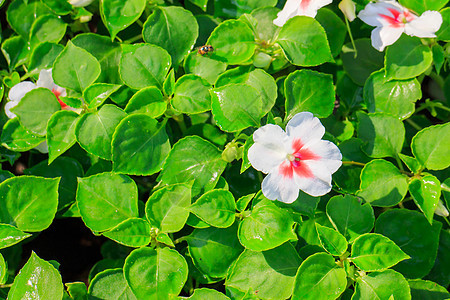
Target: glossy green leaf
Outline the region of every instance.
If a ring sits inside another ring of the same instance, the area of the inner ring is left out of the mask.
[[[61,107],[53,93],[49,89],[43,88],[36,88],[27,93],[15,107],[10,110],[17,115],[22,125],[27,129],[39,135],[46,135],[47,123],[52,114],[61,109]]]
[[[191,184],[176,184],[172,185],[166,186],[158,190],[151,195],[146,203],[145,208],[146,217],[152,226],[158,228],[163,232],[177,232],[181,230],[187,221],[189,215],[189,211],[188,209],[191,203]]]
[[[9,178],[0,184],[0,222],[12,225],[23,231],[34,232],[39,232],[49,227],[52,222],[56,212],[58,203],[58,193],[57,191],[60,179],[58,178],[53,179],[31,176],[21,176]]]
[[[31,234],[26,233],[20,230],[14,226],[6,224],[0,224],[0,249],[6,248],[12,246],[29,237],[31,237]],[[0,275],[0,279],[4,277]]]
[[[179,294],[187,279],[188,273],[188,267],[186,261],[177,251],[166,248],[151,249],[149,248],[142,248],[133,251],[126,259],[124,267],[124,274],[129,286],[138,299],[167,299]]]
[[[381,214],[376,221],[375,232],[384,235],[396,243],[411,259],[403,261],[397,264],[394,269],[400,272],[407,278],[420,278],[429,273],[434,264],[436,257],[439,239],[439,233],[443,224],[434,221],[432,227],[422,214],[416,211],[401,209],[392,209]]]
[[[401,274],[391,270],[386,270],[382,272],[374,272],[357,278],[357,282],[352,300],[368,300],[389,299],[410,300],[411,298],[408,282],[406,280]]]
[[[142,89],[133,95],[127,104],[125,108],[125,112],[129,114],[140,113],[144,113],[148,115],[153,118],[160,117],[165,111],[167,107],[167,103],[164,101],[163,96],[161,92],[158,88],[154,87],[148,87]]]
[[[175,84],[175,74],[174,69],[171,69],[165,80],[163,84],[163,89],[162,89],[165,96],[169,97],[173,95]]]
[[[200,77],[195,75],[190,74],[182,76],[178,79],[175,85],[173,98],[171,100],[171,104],[174,109],[178,111],[183,113],[192,114],[199,113],[207,111],[211,109],[211,97],[209,90],[212,86],[205,80]]]
[[[441,10],[440,13],[443,19],[443,22],[440,28],[436,33],[437,36],[439,40],[448,41],[450,41],[450,8],[445,8]]]
[[[108,231],[101,234],[123,245],[130,247],[141,247],[145,246],[149,244],[151,240],[151,229],[149,224],[146,220],[139,218],[130,218],[117,225],[117,226]]]
[[[116,128],[112,141],[112,150],[113,170],[118,173],[123,173],[137,175],[150,175],[160,171],[167,156],[170,150],[170,145],[168,137],[165,130],[165,124],[160,124],[154,119],[147,115],[141,114],[135,114],[124,118]]]
[[[185,299],[196,300],[230,300],[230,298],[219,292],[215,290],[206,288],[199,288],[195,289],[193,294],[188,298]]]
[[[45,4],[48,7],[54,12],[57,14],[61,15],[65,15],[71,12],[72,10],[72,5],[70,5],[70,3],[64,0],[41,0],[41,2]]]
[[[293,64],[299,66],[316,66],[324,63],[333,61],[325,31],[318,21],[312,18],[304,16],[295,16],[288,20],[279,33],[277,42],[281,47],[287,59]]]
[[[41,16],[34,21],[30,33],[29,42],[32,47],[44,42],[49,42],[58,43],[64,36],[66,32],[67,24],[65,23],[57,16],[48,14]]]
[[[66,47],[55,60],[52,71],[54,80],[57,85],[75,90],[80,93],[84,91],[84,89],[90,85],[100,76],[101,68],[97,59],[85,50],[76,46],[71,42],[69,41]]]
[[[410,280],[408,281],[411,291],[412,299],[433,300],[445,300],[450,298],[450,294],[447,289],[431,281],[416,279],[418,280]]]
[[[30,55],[30,58],[28,66],[28,73],[35,74],[39,73],[39,70],[48,69],[52,67],[55,60],[64,49],[64,46],[58,44],[45,42],[38,45],[33,49]]]
[[[234,18],[244,13],[249,13],[253,10],[260,7],[275,6],[278,1],[272,0],[246,0],[242,1],[242,0],[237,1],[229,0],[214,0],[214,15],[219,17]]]
[[[393,241],[383,235],[371,233],[367,233],[362,235],[355,239],[352,246],[351,261],[360,269],[367,272],[374,271],[380,271],[391,267],[403,260],[411,258],[403,252]]]
[[[424,214],[427,219],[431,224],[433,219],[434,213],[437,207],[440,198],[441,192],[440,182],[435,176],[431,175],[426,175],[420,178],[415,178],[409,182],[408,189],[414,201],[419,208]]]
[[[285,203],[278,201],[273,202],[278,206],[291,212],[295,221],[298,223],[301,223],[302,215],[307,216],[310,218],[314,218],[315,213],[319,202],[321,198],[319,197],[314,197],[308,194],[307,194],[300,190],[296,201],[292,203]]]
[[[67,291],[70,297],[76,300],[86,300],[88,296],[87,292],[88,293],[86,285],[84,282],[73,282],[69,283],[65,283],[66,288],[67,286]]]
[[[347,242],[344,236],[340,234],[340,233],[333,229],[316,223],[316,228],[319,238],[321,244],[324,249],[329,253],[334,256],[340,256],[344,254],[347,250]]]
[[[235,200],[232,193],[226,190],[212,190],[202,195],[195,203],[191,205],[190,210],[192,212],[198,216],[201,219],[212,226],[221,228],[225,228],[230,226],[234,223],[235,219],[236,207]]]
[[[115,92],[121,87],[120,85],[104,83],[94,83],[94,84],[85,89],[83,93],[83,98],[89,109],[93,109],[103,104],[103,103],[109,96]]]
[[[24,1],[22,0],[14,0],[9,6],[6,13],[6,17],[9,24],[15,31],[25,39],[28,39],[32,25],[36,19],[43,15],[51,13],[51,12],[41,1],[33,0]]]
[[[10,38],[9,38],[4,41],[1,46],[1,50],[9,66],[9,70],[13,70],[17,67],[27,62],[28,57],[29,53],[28,45],[26,40],[19,36],[15,36]]]
[[[294,224],[292,217],[284,210],[278,207],[271,200],[264,199],[254,206],[250,214],[240,223],[238,235],[241,244],[248,249],[255,251],[263,251],[272,249],[292,239],[296,239],[296,235],[294,233],[292,228]]]
[[[90,177],[78,178],[78,187],[76,197],[81,216],[84,222],[92,231],[99,232],[109,230],[126,220],[134,217],[138,217],[138,200],[137,187],[133,180],[128,177],[129,176],[107,173],[101,173]]]
[[[12,286],[8,294],[8,299],[14,300],[25,299],[62,299],[64,290],[61,276],[57,270],[53,267],[51,263],[39,258],[33,251],[31,256],[20,272],[16,277]]]
[[[396,157],[401,151],[405,136],[405,129],[403,124],[399,119],[388,114],[380,113],[367,114],[358,112],[357,115],[359,121],[358,130],[358,136],[363,142],[362,150],[369,156],[374,158],[391,157]]]
[[[113,134],[116,128],[119,124],[127,115],[125,112],[116,106],[109,104],[101,107],[99,111],[83,114],[76,125],[75,132],[77,141],[83,149],[92,154],[107,160],[111,160],[111,145],[113,138]]]
[[[123,271],[120,267],[120,269],[109,269],[104,271],[97,274],[90,283],[88,292],[89,296],[95,299],[126,300],[134,300],[138,299],[134,295],[127,283],[124,277]]]
[[[115,0],[102,0],[100,6],[100,11],[103,22],[110,33],[112,41],[118,33],[126,28],[137,20],[145,9],[146,1],[144,0],[131,0],[127,1]]]
[[[223,62],[216,60],[210,58],[206,56],[203,56],[197,52],[191,52],[186,58],[184,62],[184,69],[186,73],[190,73],[201,77],[208,81],[210,84],[214,84],[217,78],[220,74],[226,70],[227,64]]]
[[[286,111],[286,120],[291,119],[296,114],[303,111],[308,111],[319,117],[328,117],[333,112],[335,99],[335,95],[333,83],[333,79],[331,75],[304,69],[290,73],[284,82],[286,99],[285,105]]]
[[[327,215],[335,228],[351,243],[360,235],[370,232],[374,225],[375,218],[373,209],[369,203],[362,205],[355,196],[347,195],[343,196],[334,196],[327,202],[326,211]]]
[[[399,0],[399,3],[418,14],[422,14],[424,12],[428,10],[433,10],[438,11],[445,6],[448,2],[448,0],[431,0],[433,1],[427,0]]]
[[[249,26],[245,23],[239,20],[228,20],[223,22],[213,30],[206,44],[213,46],[214,51],[208,55],[210,57],[228,64],[232,64],[235,65],[244,63],[252,57],[256,47],[254,35]]]
[[[387,48],[386,52],[385,61],[386,76],[389,80],[394,79],[401,80],[413,78],[423,73],[431,66],[433,59],[431,49],[427,46],[423,45],[419,38],[415,37],[411,37],[407,35],[403,35],[397,42]]]
[[[238,225],[236,222],[233,226],[226,228],[219,228],[211,227],[203,229],[195,229],[187,238],[189,252],[195,266],[198,270],[209,277],[220,278],[224,278],[230,266],[238,257],[244,249],[240,244],[237,235]]]
[[[417,133],[414,137],[411,144],[412,152],[416,158],[422,165],[431,170],[441,170],[450,167],[450,123],[440,125],[436,125],[425,128]]]
[[[136,89],[141,89],[150,86],[155,86],[160,89],[162,89],[162,85],[171,65],[171,58],[167,51],[157,46],[148,44],[136,44],[123,46],[123,53],[120,62],[119,72],[122,79],[129,87]]]
[[[173,247],[175,247],[174,243],[173,242],[167,233],[161,232],[159,232],[156,237],[155,240],[160,243]]]
[[[194,45],[199,33],[198,25],[192,13],[189,11],[179,6],[171,6],[165,7],[161,6],[152,13],[144,24],[143,31],[143,37],[145,42],[159,46],[165,49],[171,56],[174,67],[177,67],[188,53],[188,52]]]
[[[399,157],[401,160],[408,168],[409,169],[415,174],[419,173],[421,168],[421,165],[416,158],[399,153]]]
[[[0,254],[0,284],[5,284],[8,279],[9,275],[8,273],[8,269],[6,263],[6,262],[2,254]]]
[[[434,265],[432,269],[425,278],[426,279],[431,280],[438,283],[443,286],[448,286],[450,283],[450,269],[446,267],[450,264],[450,232],[445,230],[441,230],[439,238],[439,242],[437,254]]]
[[[380,206],[384,207],[393,206],[400,202],[405,197],[408,187],[407,177],[400,172],[392,163],[384,160],[374,160],[364,166],[361,175],[361,184],[360,189],[357,193],[357,195],[363,198],[367,202],[374,206]]]
[[[79,115],[72,111],[65,111],[58,111],[52,115],[47,124],[47,140],[49,155],[49,163],[51,163],[58,157],[74,145],[76,141],[75,130]]]
[[[328,8],[319,9],[315,18],[325,30],[329,44],[332,56],[335,57],[340,53],[345,41],[345,38],[347,34],[347,29],[345,24],[335,12]]]
[[[250,291],[248,293],[263,299],[285,299],[291,296],[296,273],[302,261],[293,247],[290,243],[285,243],[277,247],[268,251],[258,252],[252,251],[247,249],[241,254],[235,264],[230,270],[225,283],[226,287],[232,287],[244,292]]]
[[[331,255],[324,253],[317,253],[310,256],[303,262],[298,270],[295,281],[292,299],[312,299],[316,300],[329,299],[334,299],[338,298],[340,294],[344,292],[347,283],[345,270],[336,264],[334,259]]]
[[[38,135],[24,128],[20,123],[18,118],[15,118],[8,121],[4,126],[1,135],[1,144],[9,150],[22,152],[27,151],[36,147],[40,144],[45,141],[45,138]]]

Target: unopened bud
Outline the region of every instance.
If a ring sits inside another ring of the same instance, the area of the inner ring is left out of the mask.
[[[253,65],[258,68],[265,68],[269,66],[272,60],[272,58],[271,56],[267,54],[262,52],[257,52],[253,57]]]
[[[435,214],[443,217],[448,217],[449,215],[449,213],[447,209],[442,201],[443,200],[439,200],[437,207],[435,211]]]
[[[351,0],[343,0],[339,3],[338,7],[350,22],[354,20],[356,17],[356,13],[355,15],[356,8],[355,3]]]
[[[239,151],[237,146],[234,142],[230,142],[232,143],[227,144],[223,152],[222,153],[222,159],[230,163],[238,157],[238,155]]]

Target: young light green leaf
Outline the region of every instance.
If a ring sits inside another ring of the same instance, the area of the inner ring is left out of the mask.
[[[347,242],[344,236],[335,230],[331,228],[316,223],[316,228],[319,238],[321,244],[325,250],[329,253],[334,256],[340,256],[344,254],[347,249]]]
[[[236,205],[235,200],[232,193],[226,190],[212,190],[202,195],[195,203],[191,205],[190,210],[192,212],[198,216],[201,219],[212,226],[221,228],[225,228],[230,226],[235,222]]]
[[[38,135],[24,128],[20,123],[18,118],[14,118],[7,121],[3,128],[1,135],[1,144],[8,149],[14,151],[23,152],[27,151],[36,147],[40,144],[45,141],[45,138]]]
[[[425,175],[424,177],[412,179],[409,183],[408,189],[414,201],[419,208],[424,214],[430,224],[432,224],[434,213],[437,207],[440,198],[441,192],[440,182],[435,176],[431,175]]]
[[[67,24],[65,23],[57,16],[48,14],[41,16],[34,21],[30,32],[29,43],[33,48],[41,43],[48,42],[58,43],[64,36],[66,32]]]
[[[195,289],[193,294],[188,298],[185,299],[194,300],[230,300],[230,298],[219,292],[213,289],[203,288],[199,288]]]
[[[431,281],[418,279],[413,280],[408,280],[411,292],[412,299],[443,300],[450,299],[450,294],[447,289]]]
[[[212,86],[205,80],[198,76],[190,74],[182,76],[178,79],[175,85],[173,98],[171,100],[171,104],[175,110],[183,113],[192,114],[199,113],[207,111],[211,109],[211,97],[209,90]]]
[[[29,53],[28,45],[26,40],[19,36],[14,36],[7,39],[3,42],[1,46],[1,50],[9,66],[11,72],[17,67],[27,62],[28,57]]]
[[[0,249],[6,248],[16,244],[25,239],[32,236],[31,235],[20,230],[14,226],[7,224],[0,224]],[[0,274],[0,278],[4,278],[1,276]]]
[[[83,98],[89,109],[93,109],[98,107],[103,104],[103,103],[108,97],[119,89],[122,85],[103,83],[95,83],[90,86],[84,90],[83,94]]]
[[[129,114],[142,113],[146,114],[153,118],[157,118],[161,116],[165,111],[167,107],[167,103],[164,101],[163,96],[161,92],[158,88],[154,87],[148,87],[142,89],[134,94],[127,104],[125,108],[125,112]]]
[[[145,246],[149,244],[151,240],[151,229],[149,224],[146,220],[139,218],[129,218],[108,231],[101,234],[123,245],[136,248]]]
[[[64,49],[64,46],[59,44],[45,42],[36,46],[32,51],[30,55],[30,58],[28,66],[28,74],[38,74],[39,70],[51,68],[55,60]]]
[[[420,1],[410,0],[399,0],[400,4],[417,13],[417,14],[421,14],[426,11],[429,10],[433,10],[438,11],[445,6],[448,2],[447,0],[438,0],[430,1],[424,0]]]
[[[88,292],[89,296],[98,299],[104,299],[119,300],[123,299],[132,300],[137,300],[136,296],[132,292],[125,279],[123,271],[121,267],[120,269],[108,269],[101,272],[96,275],[89,284],[89,288]]]
[[[186,73],[191,73],[201,77],[208,81],[210,84],[214,84],[217,78],[220,74],[226,70],[227,64],[223,62],[209,58],[210,57],[204,56],[196,52],[191,52],[186,58],[184,62],[184,66],[183,67]]]
[[[374,272],[357,278],[357,282],[354,293],[351,300],[381,299],[410,300],[411,298],[408,282],[406,280],[401,274],[391,270],[385,270],[381,272]]]
[[[112,41],[118,33],[123,30],[129,26],[137,20],[145,9],[146,1],[144,0],[129,0],[125,1],[119,0],[102,0],[100,4],[100,12],[103,22],[110,33]]]
[[[47,14],[51,14],[51,12],[41,1],[33,0],[27,1],[14,1],[9,5],[6,13],[6,17],[9,24],[15,31],[25,39],[28,40],[30,33],[31,28],[35,20],[41,16]]]
[[[67,111],[58,111],[52,115],[47,124],[47,140],[49,155],[49,164],[75,144],[76,140],[75,131],[76,124],[77,124],[79,115],[72,111]]]

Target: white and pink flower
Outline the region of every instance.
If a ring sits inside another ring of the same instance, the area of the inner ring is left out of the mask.
[[[311,196],[323,196],[331,190],[331,175],[338,170],[342,163],[342,156],[337,146],[331,142],[322,139],[325,129],[318,119],[308,112],[302,112],[295,115],[288,123],[286,127],[286,133],[280,126],[268,124],[255,131],[253,135],[254,143],[248,151],[248,159],[254,168],[267,174],[262,183],[262,192],[266,198],[292,204],[297,198],[300,189]]]
[[[317,15],[317,10],[326,5],[332,3],[332,0],[287,0],[287,1],[283,9],[278,13],[277,18],[272,22],[277,26],[281,27],[291,18],[295,16],[308,16],[313,18]]]
[[[391,45],[400,38],[403,32],[408,35],[423,38],[431,38],[436,37],[435,33],[438,31],[443,21],[441,14],[436,11],[426,11],[419,17],[395,1],[381,1],[374,3],[370,3],[357,15],[361,20],[369,25],[377,27],[372,32],[371,37],[373,47],[379,51],[383,51],[385,47]]]
[[[52,69],[47,70],[41,70],[36,84],[30,81],[24,81],[17,84],[12,87],[9,92],[8,96],[10,100],[5,105],[5,112],[8,118],[13,118],[17,116],[11,112],[11,109],[16,106],[27,93],[32,90],[41,87],[46,88],[50,90],[54,93],[58,100],[63,110],[75,110],[75,109],[67,105],[59,99],[67,95],[65,89],[55,84],[52,78]]]
[[[68,2],[74,7],[84,7],[89,5],[95,0],[69,0]]]

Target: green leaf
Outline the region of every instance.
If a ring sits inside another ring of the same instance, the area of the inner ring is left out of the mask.
[[[39,70],[48,69],[52,67],[55,60],[63,50],[65,47],[59,44],[45,42],[38,45],[33,49],[30,55],[30,58],[28,66],[28,74],[35,74],[39,73]]]
[[[177,184],[166,186],[158,190],[151,195],[145,205],[145,211],[146,217],[152,226],[157,228],[164,232],[177,232],[181,230],[187,221],[189,215],[189,211],[188,209],[191,203],[191,184]]]
[[[408,177],[404,175],[390,162],[383,160],[374,160],[364,166],[361,175],[361,184],[360,189],[357,193],[358,196],[364,198],[364,200],[374,206],[378,206],[387,207],[396,205],[405,197],[408,187]]]
[[[244,292],[253,291],[249,292],[258,298],[265,299],[285,299],[291,297],[296,272],[300,265],[301,260],[294,248],[290,243],[284,243],[278,247],[267,251],[259,252],[252,251],[247,249],[241,254],[235,264],[230,270],[224,286],[232,287]]]
[[[440,28],[436,33],[438,39],[446,42],[450,41],[450,8],[444,8],[444,9],[440,11],[440,13],[443,19],[443,22]],[[448,0],[444,0],[442,1],[446,1]]]
[[[143,27],[143,37],[145,42],[159,46],[165,49],[171,56],[174,67],[177,67],[188,53],[188,52],[194,45],[199,33],[199,27],[192,13],[184,8],[177,6],[172,6],[164,7],[160,6],[148,18]]]
[[[422,98],[421,85],[415,78],[410,80],[402,81],[397,80],[387,81],[384,75],[384,70],[379,71],[374,73],[369,77],[364,86],[364,99],[370,113],[377,112],[389,113],[403,120],[412,115],[415,109],[415,102]]]
[[[325,31],[318,21],[312,18],[304,16],[295,16],[288,20],[279,33],[277,42],[281,47],[287,59],[293,64],[299,66],[316,66],[324,63],[333,61]]]
[[[68,2],[64,0],[41,0],[41,2],[45,4],[48,7],[54,12],[59,15],[65,15],[69,14],[72,10],[72,5]]]
[[[49,165],[58,157],[74,145],[76,141],[75,131],[75,127],[78,121],[79,115],[72,111],[58,111],[52,115],[47,124],[47,140],[49,155]]]
[[[258,1],[257,3],[261,5],[262,7],[255,9],[251,11],[250,16],[253,17],[256,22],[256,26],[251,26],[254,32],[256,38],[262,41],[268,42],[273,39],[275,35],[279,28],[279,27],[274,24],[273,21],[276,18],[277,14],[280,10],[272,5],[267,5],[267,6],[262,3],[265,1]],[[244,17],[249,15],[243,15]]]
[[[1,144],[8,149],[14,151],[23,152],[27,151],[36,147],[40,144],[45,141],[45,138],[38,135],[24,128],[20,123],[18,118],[14,118],[7,121],[3,128],[1,135]]]
[[[401,160],[408,168],[409,169],[415,174],[419,173],[420,171],[421,166],[417,159],[416,159],[413,157],[408,156],[401,153],[398,153],[399,157]]]
[[[161,232],[159,232],[156,237],[155,240],[159,243],[161,243],[172,247],[176,247],[175,246],[173,242],[167,233]]]
[[[344,292],[347,283],[346,274],[343,268],[339,267],[335,262],[334,258],[330,255],[325,253],[317,253],[310,256],[303,262],[298,270],[296,277],[292,299],[313,299],[317,300],[334,299],[338,298],[340,294]]]
[[[221,61],[233,65],[242,64],[250,59],[254,53],[256,45],[253,32],[247,24],[239,20],[226,20],[214,29],[209,38],[206,44],[213,46],[214,51],[208,55],[213,59]]]
[[[149,224],[146,220],[139,218],[129,218],[110,230],[101,234],[123,245],[136,248],[145,246],[150,244],[151,238],[151,229]]]
[[[112,149],[113,171],[119,173],[123,173],[137,175],[150,175],[160,171],[167,156],[170,150],[170,145],[168,137],[165,130],[165,123],[159,124],[156,120],[145,114],[134,114],[123,119],[117,127],[112,138]]]
[[[437,254],[433,268],[425,278],[433,281],[438,283],[443,286],[448,286],[450,283],[450,269],[447,267],[450,263],[450,232],[445,230],[441,230],[440,234]]]
[[[0,224],[0,249],[6,248],[14,245],[29,237],[33,236],[20,230],[14,226],[6,224]],[[0,275],[0,279],[5,277]]]
[[[86,104],[87,104],[87,108],[92,109],[96,108],[103,104],[108,97],[115,92],[121,87],[120,85],[104,83],[95,83],[85,89],[83,93],[83,98]]]
[[[392,270],[386,270],[382,272],[374,272],[357,278],[357,282],[353,296],[352,295],[352,300],[384,299],[407,300],[411,299],[408,283],[402,275]]]
[[[347,242],[344,236],[340,234],[340,233],[333,229],[316,223],[316,228],[319,238],[321,244],[325,250],[329,253],[334,256],[340,256],[344,254],[347,249]]]
[[[46,135],[47,123],[52,114],[61,109],[61,107],[55,95],[47,88],[36,88],[25,94],[25,95],[15,107],[10,110],[17,115],[22,125],[27,129],[39,135]]]
[[[411,291],[412,299],[431,300],[445,300],[450,298],[450,293],[443,287],[431,281],[417,279],[415,280],[410,280],[408,281]]]
[[[34,47],[41,43],[48,42],[58,43],[65,35],[67,26],[60,18],[54,15],[43,15],[38,18],[34,21],[30,31],[29,42],[31,45],[31,47]]]
[[[119,269],[108,269],[104,271],[99,273],[94,277],[90,283],[88,292],[89,296],[95,299],[126,300],[137,300],[127,283],[124,277],[124,273],[122,269]]]
[[[158,88],[154,87],[148,87],[142,89],[134,94],[131,98],[127,104],[125,108],[125,112],[129,114],[142,113],[146,114],[153,118],[157,118],[161,116],[166,110],[167,104],[164,100],[161,92]]]
[[[372,73],[384,67],[384,52],[377,51],[371,44],[371,40],[367,38],[355,40],[357,55],[355,58],[355,52],[351,43],[345,45],[341,54],[344,69],[353,82],[360,86],[364,86],[365,82]]]
[[[369,203],[362,205],[361,204],[356,197],[349,195],[343,196],[334,196],[327,202],[326,211],[327,215],[334,227],[351,243],[360,235],[370,232],[374,225],[375,218],[373,209]]]
[[[221,157],[221,152],[217,147],[205,140],[197,136],[188,136],[178,141],[173,147],[168,156],[158,179],[164,185],[186,182],[194,180],[192,191],[192,197],[205,192],[214,188],[227,163]]]
[[[254,206],[250,214],[240,223],[238,235],[241,244],[248,249],[255,251],[263,251],[272,249],[292,239],[296,239],[296,236],[293,231],[294,222],[291,216],[284,210],[278,207],[271,200],[264,199]]]
[[[141,89],[150,86],[155,86],[162,90],[164,80],[171,66],[171,58],[167,51],[157,46],[148,44],[137,44],[135,45],[127,45],[123,46],[123,53],[120,62],[119,72],[122,79],[129,87],[136,89]]]
[[[163,84],[163,92],[165,96],[169,97],[173,95],[173,93],[175,85],[175,74],[174,69],[171,69],[165,80]]]
[[[230,298],[221,293],[217,291],[212,289],[202,288],[199,288],[195,289],[193,294],[188,298],[185,299],[196,300],[230,300]]]
[[[237,258],[243,250],[243,247],[241,246],[237,237],[238,224],[237,223],[227,228],[219,228],[211,227],[203,229],[195,229],[186,239],[188,243],[188,249],[191,257],[196,268],[205,275],[216,278],[224,278],[230,266]]]
[[[0,284],[4,285],[7,281],[9,276],[8,272],[8,268],[7,267],[6,262],[2,254],[0,254]]]
[[[239,131],[252,126],[256,127],[259,126],[262,115],[262,100],[260,95],[256,89],[246,84],[228,84],[228,85],[210,90],[212,101],[212,113],[217,124],[223,131],[230,132]],[[241,100],[245,98],[245,102]]]
[[[12,225],[23,231],[34,232],[39,232],[49,227],[52,222],[56,212],[58,203],[58,193],[57,191],[60,179],[58,178],[53,179],[31,176],[21,176],[9,178],[0,184],[0,222]]]
[[[186,73],[190,73],[201,77],[208,81],[209,84],[214,84],[218,76],[226,70],[227,64],[223,62],[216,60],[210,58],[206,56],[203,56],[196,52],[191,52],[184,61],[184,69]]]
[[[9,24],[15,31],[25,39],[28,40],[30,33],[31,28],[35,20],[41,16],[46,14],[50,14],[51,12],[41,1],[35,0],[24,1],[22,0],[14,0],[9,6],[6,13],[6,17]]]
[[[118,33],[126,28],[136,21],[141,15],[145,8],[146,2],[145,0],[131,0],[127,1],[115,0],[102,0],[100,6],[100,12],[103,22],[110,33],[111,37],[113,41]]]
[[[379,234],[372,233],[368,233],[362,235],[355,239],[352,246],[351,261],[360,269],[367,272],[376,271],[380,271],[391,267],[403,260],[411,258],[403,252],[395,243],[388,238]]]
[[[138,200],[137,187],[133,180],[128,177],[129,176],[107,173],[103,173],[83,178],[78,178],[78,186],[76,198],[82,219],[88,228],[95,232],[100,232],[112,229],[119,224],[127,219],[139,216],[138,211]]]
[[[214,0],[214,16],[219,17],[234,18],[244,13],[249,13],[253,10],[257,8],[269,6],[275,6],[278,1],[272,0],[248,0],[244,1],[222,0]]]
[[[302,219],[301,215],[309,216],[308,217],[313,219],[317,208],[317,206],[321,198],[319,197],[314,197],[308,194],[307,194],[300,190],[296,201],[292,203],[285,203],[278,201],[273,202],[278,206],[291,212],[294,218],[297,223],[301,223]]]
[[[421,14],[426,11],[429,10],[433,10],[437,11],[444,7],[448,2],[448,0],[399,0],[400,4],[417,13],[417,14]]]
[[[171,100],[171,104],[175,110],[184,113],[188,114],[192,114],[199,113],[207,111],[211,109],[211,96],[209,90],[212,86],[205,80],[198,76],[190,74],[181,77],[177,80],[174,91],[174,95]]]
[[[401,151],[405,136],[405,129],[403,123],[397,118],[387,114],[381,113],[366,114],[358,111],[357,116],[359,121],[358,126],[358,136],[363,142],[362,150],[369,156],[375,158],[392,157],[396,157]]]
[[[428,46],[423,45],[420,39],[416,37],[411,37],[407,35],[403,35],[397,42],[387,48],[386,52],[385,61],[386,76],[388,80],[395,79],[401,80],[413,78],[418,76],[427,70],[431,65],[433,61],[432,52]]]
[[[345,38],[347,34],[347,29],[345,23],[339,18],[337,14],[330,9],[326,8],[321,8],[323,9],[318,10],[315,18],[325,30],[329,44],[332,56],[335,57],[340,53],[345,41]]]
[[[440,125],[436,125],[425,128],[418,132],[413,138],[411,145],[412,152],[416,158],[422,165],[431,170],[440,170],[448,168],[450,165],[450,123]]]
[[[424,214],[430,224],[432,224],[434,213],[437,207],[440,198],[441,192],[440,182],[435,176],[431,175],[425,175],[424,177],[412,179],[409,183],[408,189],[414,201],[419,208]]]
[[[133,251],[126,259],[124,267],[124,275],[131,289],[138,299],[167,299],[179,294],[187,279],[188,273],[188,267],[186,261],[177,251],[166,248],[151,249],[149,248],[142,248]]]
[[[57,85],[71,89],[81,93],[98,78],[101,72],[101,68],[97,59],[85,50],[76,46],[71,41],[70,40],[65,48],[55,60],[52,71],[54,80]]]
[[[195,203],[191,205],[190,210],[192,212],[198,216],[201,219],[212,226],[221,228],[225,228],[230,226],[235,222],[236,205],[235,200],[232,193],[226,190],[212,190],[202,195]]]
[[[436,257],[439,239],[439,232],[443,224],[436,222],[431,226],[423,215],[416,211],[401,209],[392,209],[381,214],[376,221],[375,232],[384,235],[396,243],[411,259],[399,263],[393,268],[400,272],[408,278],[420,278],[429,273],[434,264]]]
[[[335,99],[335,95],[333,83],[333,78],[331,75],[304,69],[295,71],[289,74],[284,83],[285,89],[286,102],[285,103],[286,115],[285,119],[289,120],[296,114],[303,111],[308,111],[319,117],[328,117],[333,112]]]
[[[71,298],[75,299],[76,300],[86,300],[88,296],[87,293],[88,293],[86,285],[84,282],[74,282],[70,283],[65,283],[66,288],[67,286],[67,291]]]
[[[11,71],[23,64],[27,62],[29,53],[28,45],[25,39],[19,36],[14,36],[4,41],[1,46],[1,50],[8,64]]]
[[[114,131],[119,124],[127,115],[126,113],[115,105],[108,104],[101,107],[99,111],[83,114],[76,125],[75,132],[76,138],[81,147],[89,153],[100,157],[107,160],[111,160],[111,146]]]
[[[8,294],[8,299],[14,300],[23,299],[28,299],[32,298],[37,299],[62,299],[64,290],[61,276],[57,270],[48,262],[39,258],[33,251],[31,256],[14,280],[14,282]]]

